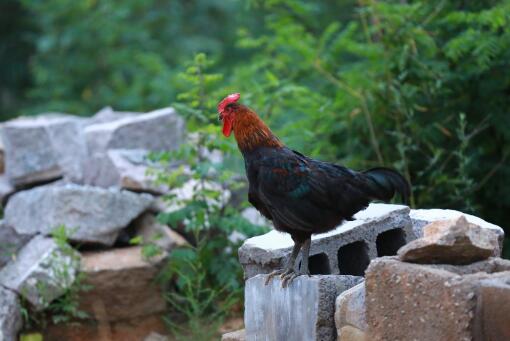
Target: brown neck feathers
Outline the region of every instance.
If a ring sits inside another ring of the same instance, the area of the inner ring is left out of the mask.
[[[263,121],[259,118],[257,114],[252,111],[248,108],[240,105],[236,112],[236,116],[233,123],[233,130],[238,146],[241,151],[250,151],[259,147],[266,147],[279,148],[284,146],[275,135],[271,131]]]

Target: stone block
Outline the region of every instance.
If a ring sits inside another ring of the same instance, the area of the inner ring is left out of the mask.
[[[410,211],[410,217],[412,221],[413,230],[418,238],[423,237],[423,228],[430,223],[437,221],[449,220],[456,219],[463,214],[468,222],[490,230],[494,230],[498,235],[498,237],[500,248],[497,253],[493,255],[497,257],[499,256],[503,247],[504,231],[501,227],[486,221],[478,217],[454,210],[446,209],[414,209]]]
[[[488,258],[492,255],[499,253],[498,233],[494,230],[484,228],[468,222],[463,215],[455,219],[449,220],[435,221],[424,227],[424,237],[413,241],[402,247],[398,252],[399,258],[404,261],[418,263],[464,264],[468,264]]]
[[[476,315],[480,320],[480,326],[481,340],[488,341],[510,340],[510,272],[504,272],[499,276],[481,281],[481,285],[480,292],[478,296],[478,307]]]
[[[88,320],[64,324],[50,325],[44,329],[43,334],[44,340],[53,341],[138,341],[145,340],[147,337],[156,333],[161,334],[167,333],[167,329],[161,315],[150,315],[114,322]]]
[[[85,166],[84,184],[108,188],[109,187],[114,187],[127,189],[138,192],[146,192],[160,195],[168,192],[169,188],[164,185],[159,185],[155,183],[156,179],[156,175],[147,171],[161,169],[161,164],[148,160],[148,152],[144,150],[129,150],[115,149],[110,150],[103,154],[95,154]]]
[[[338,341],[369,341],[369,340],[366,335],[366,332],[357,328],[348,325],[343,327],[339,330],[338,339]]]
[[[407,340],[411,339],[419,341],[480,340],[480,327],[476,312],[481,283],[484,280],[510,274],[510,261],[493,258],[468,265],[422,265],[402,262],[394,257],[384,257],[372,261],[366,273],[366,305],[369,339],[384,341]]]
[[[143,243],[152,243],[158,246],[162,249],[168,252],[172,250],[175,247],[181,247],[189,244],[188,243],[185,238],[167,226],[159,223],[156,218],[152,213],[147,212],[141,215],[141,216],[134,220],[130,227],[136,231],[136,235],[141,236],[143,240]]]
[[[20,305],[17,295],[13,291],[0,287],[0,341],[14,341],[18,340],[18,334],[22,327],[22,319]]]
[[[394,255],[400,247],[415,238],[407,206],[380,204],[370,204],[368,208],[357,213],[354,221],[345,222],[334,230],[326,233],[312,236],[310,252],[309,269],[312,274],[337,274],[362,276],[371,259],[381,256]],[[285,265],[293,245],[290,235],[273,230],[269,233],[246,240],[239,250],[239,258],[244,270],[245,278],[250,278],[258,274],[268,273]]]
[[[65,225],[69,230],[70,239],[74,241],[98,243],[112,246],[121,229],[125,227],[135,218],[150,207],[153,201],[153,196],[146,194],[141,194],[113,189],[107,189],[71,184],[59,185],[61,186],[50,185],[42,186],[19,192],[12,196],[5,209],[5,222],[14,228],[18,233],[27,234],[41,233],[48,235],[56,226]]]
[[[58,246],[53,239],[40,236],[36,236],[19,251],[15,259],[7,264],[0,272],[0,284],[7,288],[15,291],[21,295],[26,299],[37,309],[43,309],[51,302],[63,294],[73,283],[79,267],[78,254],[72,255],[63,252]]]
[[[367,330],[365,299],[365,284],[363,282],[343,292],[337,297],[335,305],[335,323],[338,331],[345,326],[351,326],[363,331]]]
[[[151,151],[161,151],[172,150],[178,147],[183,140],[185,131],[185,122],[176,112],[173,108],[163,108],[146,114],[131,116],[105,123],[89,125],[85,129],[85,135],[90,154],[103,153],[110,149],[143,149]]]
[[[14,259],[16,254],[20,248],[24,245],[30,240],[32,236],[23,234],[19,234],[9,225],[5,224],[3,220],[0,220],[0,269],[6,264],[10,261]]]
[[[10,182],[17,186],[29,185],[35,183],[48,181],[64,176],[73,181],[80,181],[82,177],[82,164],[86,158],[87,150],[83,133],[78,119],[73,117],[60,114],[39,116],[35,118],[21,118],[6,122],[2,127],[2,136],[5,148],[5,160],[6,174]]]
[[[359,283],[362,279],[361,277],[332,275],[320,276],[299,276],[286,288],[282,288],[282,283],[278,277],[271,280],[269,284],[265,286],[266,275],[258,275],[246,281],[245,292],[245,324],[247,341],[260,341],[264,340],[281,341],[291,340],[296,341],[331,341],[336,340],[337,336],[334,319],[335,299],[340,293]]]
[[[245,329],[240,329],[242,330],[239,330],[227,333],[222,335],[221,341],[246,341],[246,334]]]
[[[132,247],[96,252],[83,252],[81,269],[85,276],[85,284],[91,285],[92,289],[80,295],[80,307],[94,319],[100,321],[116,321],[160,313],[166,310],[166,304],[160,288],[155,281],[161,263],[165,255],[157,257],[150,262],[143,259],[141,253],[141,246]]]

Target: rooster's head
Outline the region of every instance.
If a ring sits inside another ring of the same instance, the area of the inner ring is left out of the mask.
[[[235,93],[226,97],[219,103],[217,107],[219,115],[219,119],[223,122],[223,133],[226,137],[230,136],[231,132],[232,132],[233,124],[235,116],[235,104],[240,98],[240,93]]]

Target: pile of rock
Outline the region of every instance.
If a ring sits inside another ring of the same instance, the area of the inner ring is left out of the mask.
[[[488,228],[472,223],[462,215],[454,219],[431,222],[423,228],[422,238],[415,240],[404,246],[398,252],[398,256],[379,258],[371,262],[366,272],[366,282],[340,295],[336,303],[336,324],[340,341],[367,340],[502,340],[510,338],[509,310],[506,302],[510,302],[510,262],[497,257],[500,249],[498,229]]]
[[[500,255],[504,233],[502,229],[479,218],[451,210],[410,210],[406,206],[373,204],[355,216],[356,220],[345,223],[331,232],[313,237],[309,262],[310,277],[299,277],[287,288],[281,288],[279,278],[272,280],[268,286],[264,285],[266,274],[282,266],[289,257],[292,246],[291,238],[275,231],[246,240],[239,251],[239,257],[245,271],[246,282],[245,297],[245,329],[224,335],[224,340],[325,340],[353,341],[370,340],[461,340],[477,326],[478,330],[497,330],[498,339],[508,339],[501,329],[505,324],[485,321],[499,312],[485,303],[480,306],[484,290],[491,293],[497,291],[500,296],[507,295],[509,262],[496,257]],[[496,302],[485,293],[484,302]],[[451,312],[458,315],[448,318],[440,316]],[[454,323],[458,328],[448,329]],[[436,320],[425,323],[433,316]],[[473,322],[483,318],[483,323]]]
[[[147,322],[156,331],[155,317],[165,309],[164,300],[153,280],[164,255],[150,262],[141,258],[140,247],[117,248],[123,235],[140,236],[147,240],[157,236],[156,243],[166,251],[186,241],[176,233],[155,220],[157,196],[170,192],[169,188],[154,184],[154,178],[147,170],[160,166],[148,160],[149,151],[165,151],[175,149],[183,141],[185,134],[185,123],[172,108],[161,109],[146,114],[118,112],[107,107],[89,119],[59,113],[45,114],[36,117],[15,119],[1,124],[2,147],[1,153],[0,196],[4,210],[4,218],[0,223],[0,340],[14,340],[21,327],[19,300],[20,295],[37,310],[43,309],[72,285],[78,271],[86,272],[86,282],[94,287],[82,297],[81,307],[95,320],[97,333],[112,332],[111,324],[132,324],[134,318]],[[52,229],[64,225],[74,245],[80,245],[80,250],[98,250],[94,251],[63,250],[50,236]],[[58,339],[75,340],[68,336]]]

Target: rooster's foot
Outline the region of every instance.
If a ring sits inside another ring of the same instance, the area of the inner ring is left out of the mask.
[[[310,274],[308,271],[306,272],[292,270],[291,272],[284,274],[283,273],[281,277],[282,281],[282,288],[284,288],[288,287],[293,280],[297,277],[304,275],[310,276]]]
[[[274,271],[269,274],[268,275],[266,279],[265,284],[267,286],[273,277],[278,276],[280,275],[281,277],[282,278],[287,275],[294,272],[294,270],[292,269],[280,269]]]

